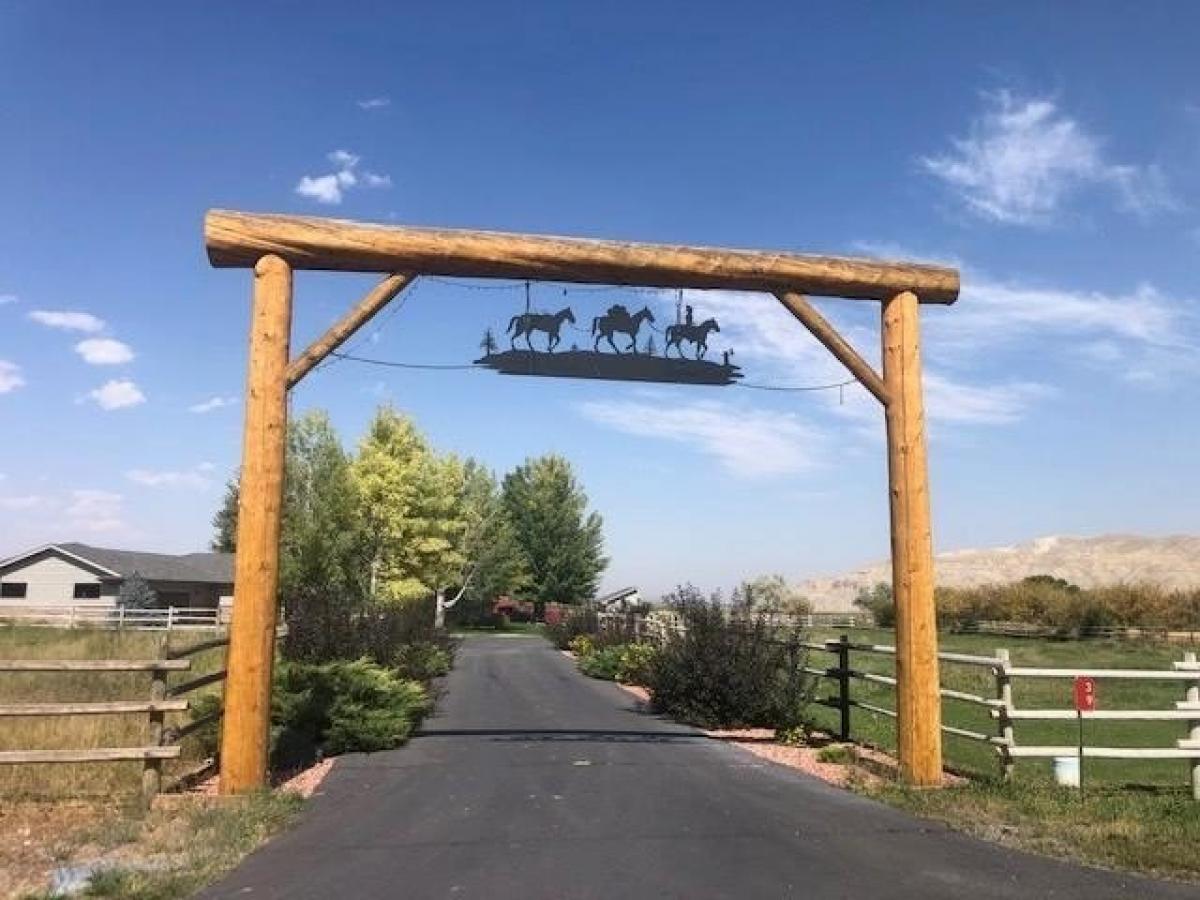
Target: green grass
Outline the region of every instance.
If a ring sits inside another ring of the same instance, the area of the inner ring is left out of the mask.
[[[1033,783],[1002,784],[995,781],[984,781],[936,791],[908,789],[890,782],[860,791],[923,817],[940,821],[975,836],[1026,850],[1102,866],[1191,879],[1200,878],[1200,805],[1182,790],[1170,793],[1130,791],[1111,787],[1086,790],[1081,797],[1077,791]]]
[[[497,628],[489,626],[455,626],[451,632],[452,636],[486,635],[497,636],[541,636],[545,633],[543,623],[521,622],[513,622],[502,628]]]
[[[1014,665],[1058,667],[1146,668],[1169,669],[1172,662],[1182,659],[1183,646],[1149,643],[1097,641],[1070,641],[943,634],[941,650],[993,656],[998,647],[1008,647]],[[1144,785],[1181,789],[1189,783],[1189,762],[1184,760],[1087,760],[1084,779],[1099,786]],[[1085,723],[1085,742],[1099,746],[1171,746],[1187,732],[1185,722],[1128,722],[1094,721]],[[1101,680],[1099,684],[1099,704],[1104,709],[1170,709],[1185,696],[1182,682],[1129,681],[1123,682]],[[995,777],[999,771],[997,751],[988,745],[946,734],[943,749],[948,766],[974,776]],[[1015,679],[1013,683],[1014,701],[1018,708],[1073,708],[1071,679]],[[1015,723],[1017,745],[1072,745],[1078,740],[1075,722],[1019,721]],[[989,669],[942,662],[942,686],[991,697],[995,696],[995,681]],[[854,708],[852,712],[852,737],[891,750],[896,747],[893,719]],[[947,698],[943,703],[944,724],[996,735],[996,724],[985,708]],[[889,687],[853,681],[852,697],[883,707],[895,709],[893,692]],[[1018,782],[1046,783],[1050,778],[1051,761],[1026,759],[1017,761],[1015,775]],[[852,651],[851,666],[866,671],[894,675],[892,658]],[[894,644],[893,632],[881,630],[853,630],[851,640],[860,643]],[[837,725],[837,711],[814,705],[812,715],[815,725],[832,730]],[[817,668],[836,664],[836,655],[812,652],[809,663]],[[823,678],[820,695],[836,694],[836,684]],[[816,630],[814,640],[837,638],[837,631]]]
[[[146,659],[159,657],[165,650],[166,632],[16,627],[0,627],[0,659]],[[142,746],[147,742],[148,722],[146,715],[127,715],[5,718],[0,729],[0,750],[18,750]],[[137,762],[112,763],[0,765],[0,797],[103,797],[134,795],[140,790],[141,764]],[[0,702],[82,702],[150,699],[151,673],[22,673],[0,672]],[[225,648],[217,648],[192,656],[191,671],[169,673],[168,685],[221,669]],[[196,742],[185,739],[182,759],[165,763],[167,778],[195,764],[200,753]],[[184,647],[213,637],[213,631],[173,632],[169,638],[172,647]],[[187,721],[186,712],[167,715],[167,727]],[[220,693],[219,682],[189,696],[194,698],[203,692]]]

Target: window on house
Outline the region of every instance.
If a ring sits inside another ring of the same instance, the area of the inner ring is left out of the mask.
[[[0,582],[0,598],[13,599],[24,599],[27,594],[27,583],[21,582]]]
[[[75,583],[73,595],[74,599],[98,599],[100,596],[100,583]]]

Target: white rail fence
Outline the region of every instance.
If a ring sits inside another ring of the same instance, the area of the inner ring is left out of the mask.
[[[40,627],[163,630],[179,630],[223,628],[229,624],[229,608],[174,607],[139,609],[90,605],[46,605],[40,606],[0,607],[0,624]]]
[[[1047,668],[1014,665],[1007,649],[997,649],[992,656],[947,652],[937,654],[942,663],[988,670],[995,686],[991,697],[941,686],[941,698],[987,709],[997,728],[993,734],[942,724],[943,733],[991,745],[996,749],[1003,777],[1012,778],[1015,759],[1077,756],[1079,746],[1022,744],[1018,740],[1019,723],[1035,721],[1076,721],[1081,716],[1075,709],[1021,708],[1015,700],[1014,682],[1020,679],[1050,679],[1071,680],[1082,676],[1104,681],[1153,681],[1177,683],[1182,688],[1181,699],[1170,709],[1103,709],[1082,713],[1083,721],[1127,722],[1178,721],[1187,731],[1173,746],[1143,747],[1083,746],[1083,757],[1136,761],[1177,759],[1190,761],[1192,797],[1200,801],[1200,663],[1195,652],[1187,652],[1169,669]],[[895,689],[896,677],[853,667],[854,654],[890,658],[894,672],[895,646],[853,642],[846,634],[838,639],[801,644],[807,651],[836,655],[836,663],[830,667],[806,666],[803,671],[836,687],[835,693],[817,697],[815,702],[839,711],[838,738],[852,741],[852,709],[857,709],[895,719],[896,711],[852,696],[852,681]],[[601,617],[601,628],[626,628],[633,638],[661,644],[671,634],[685,631],[679,621],[636,618],[629,621],[615,615]]]

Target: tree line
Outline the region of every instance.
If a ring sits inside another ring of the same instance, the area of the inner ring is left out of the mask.
[[[281,547],[280,590],[281,601],[320,594],[352,604],[374,603],[401,605],[427,600],[438,594],[458,599],[454,614],[462,622],[486,619],[496,596],[509,595],[544,602],[576,603],[593,598],[606,564],[601,516],[588,510],[588,500],[567,459],[552,454],[528,459],[500,479],[482,463],[435,450],[411,420],[389,406],[381,406],[355,450],[347,450],[325,411],[309,411],[289,425]],[[213,550],[232,552],[236,549],[238,482],[233,478],[214,520]]]

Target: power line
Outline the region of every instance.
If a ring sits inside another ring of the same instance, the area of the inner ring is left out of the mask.
[[[331,351],[330,355],[341,360],[394,368],[417,370],[475,370],[480,368],[473,364],[436,364],[414,363],[363,357],[342,353],[338,351]]]

